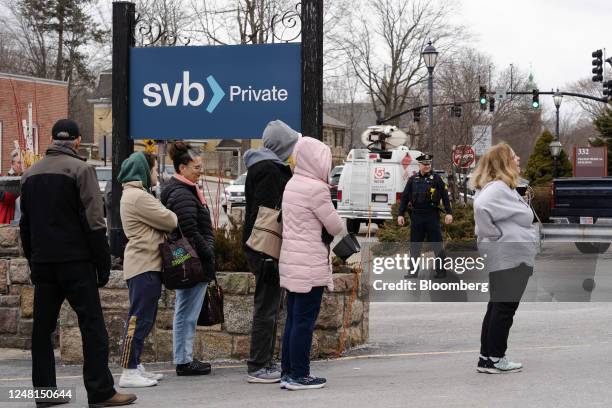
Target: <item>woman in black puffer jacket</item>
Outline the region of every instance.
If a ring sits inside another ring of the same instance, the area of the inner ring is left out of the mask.
[[[173,352],[177,375],[200,375],[209,374],[211,370],[210,364],[201,362],[193,358],[193,345],[197,321],[204,299],[208,282],[214,279],[215,274],[214,261],[214,242],[211,218],[209,210],[202,192],[196,184],[202,172],[202,158],[189,144],[178,142],[170,146],[169,153],[173,161],[176,173],[164,187],[161,196],[162,203],[177,215],[179,227],[184,235],[190,242],[196,251],[201,261],[204,272],[204,281],[191,288],[176,290],[176,297],[173,327]]]

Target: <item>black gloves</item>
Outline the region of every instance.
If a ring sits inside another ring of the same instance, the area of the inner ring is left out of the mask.
[[[323,243],[327,246],[331,245],[334,239],[334,236],[328,233],[324,226],[322,229],[322,239]]]
[[[104,287],[108,282],[110,277],[111,263],[111,258],[109,254],[106,254],[106,256],[102,256],[97,259],[94,265],[95,270],[96,268],[97,280],[97,287]]]

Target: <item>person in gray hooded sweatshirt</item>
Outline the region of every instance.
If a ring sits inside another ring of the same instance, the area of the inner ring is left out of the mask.
[[[292,176],[291,169],[287,162],[300,135],[279,119],[268,123],[263,133],[263,148],[248,150],[243,157],[248,171],[245,186],[246,205],[243,244],[250,270],[255,275],[256,283],[250,353],[247,381],[253,383],[275,383],[280,381],[280,371],[273,362],[277,325],[277,317],[281,299],[281,291],[279,283],[278,261],[247,248],[246,243],[252,231],[260,206],[271,208],[280,208],[285,186]]]

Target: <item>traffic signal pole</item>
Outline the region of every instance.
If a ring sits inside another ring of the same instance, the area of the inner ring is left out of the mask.
[[[385,118],[381,118],[377,119],[376,124],[379,125],[386,123],[392,120],[414,111],[423,109],[428,107],[430,105],[418,105],[420,106],[413,107],[401,112]],[[558,92],[565,96],[569,96],[592,100],[604,103],[608,103],[608,97],[602,97],[600,98],[589,95],[571,92]],[[453,106],[457,104],[462,105],[464,104],[479,103],[479,100],[474,100],[470,101],[464,101],[444,103],[432,104],[433,107],[438,107]],[[533,95],[532,91],[507,91],[506,95]],[[552,91],[540,91],[539,95],[552,95],[556,93]],[[491,92],[487,92],[488,95],[494,95],[495,93]]]

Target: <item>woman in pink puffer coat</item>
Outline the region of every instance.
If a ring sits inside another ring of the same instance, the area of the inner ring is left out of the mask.
[[[303,137],[297,143],[293,153],[296,163],[293,176],[287,184],[284,192],[282,204],[283,238],[279,262],[280,286],[287,289],[287,317],[282,347],[282,372],[281,385],[292,390],[320,388],[326,384],[326,379],[310,376],[309,358],[314,327],[320,309],[324,287],[333,290],[333,285],[329,246],[322,241],[324,227],[328,234],[335,236],[344,232],[344,225],[333,206],[327,181],[331,166],[331,153],[329,147],[317,140],[309,137]]]

